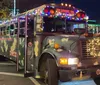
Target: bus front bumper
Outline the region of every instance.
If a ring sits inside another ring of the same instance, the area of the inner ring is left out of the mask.
[[[59,78],[60,80],[65,82],[66,81],[79,80],[83,80],[87,79],[92,78],[100,77],[100,66],[93,66],[95,67],[91,67],[87,68],[89,67],[83,69],[82,67],[82,69],[80,68],[74,69],[76,70],[71,70],[70,68],[70,70],[63,68],[62,70],[60,67],[59,72]]]

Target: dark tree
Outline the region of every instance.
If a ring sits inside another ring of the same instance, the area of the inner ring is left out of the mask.
[[[5,19],[10,17],[11,8],[13,7],[13,0],[0,0],[0,19]]]
[[[0,0],[0,9],[9,8],[10,10],[13,6],[13,0]]]

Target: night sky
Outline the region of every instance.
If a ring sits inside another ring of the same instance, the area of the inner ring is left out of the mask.
[[[19,8],[21,12],[26,11],[24,10],[30,9],[41,4],[47,3],[50,2],[58,2],[56,3],[63,2],[70,3],[71,4],[78,8],[82,9],[82,10],[86,11],[86,12],[90,18],[91,19],[93,19],[100,20],[100,0],[17,0],[17,8]]]

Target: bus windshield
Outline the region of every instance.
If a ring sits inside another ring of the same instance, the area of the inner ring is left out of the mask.
[[[85,22],[77,22],[69,20],[67,20],[64,18],[52,18],[44,17],[43,31],[46,32],[56,32],[69,33],[73,33],[74,31],[74,29],[78,28],[85,29]]]

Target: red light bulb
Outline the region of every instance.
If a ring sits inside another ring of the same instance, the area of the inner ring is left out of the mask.
[[[82,14],[81,17],[84,18],[85,16],[85,14]]]
[[[44,9],[44,13],[48,13],[48,9],[46,9],[48,8]]]

